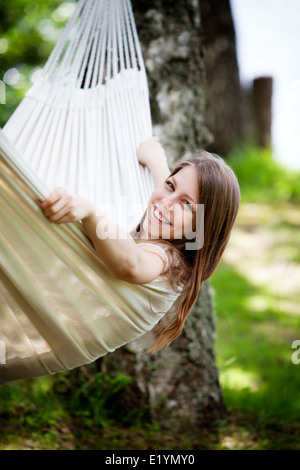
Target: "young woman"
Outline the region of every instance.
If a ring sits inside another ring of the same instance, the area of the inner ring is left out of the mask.
[[[125,282],[144,285],[162,277],[167,277],[173,290],[177,293],[175,313],[166,316],[154,327],[155,341],[150,350],[156,351],[169,344],[180,334],[185,321],[197,298],[201,284],[211,276],[217,267],[229,239],[238,211],[240,199],[240,193],[237,179],[230,167],[219,157],[202,150],[191,159],[178,163],[170,173],[165,153],[157,138],[153,137],[140,145],[137,152],[140,163],[148,166],[155,184],[155,189],[150,198],[147,209],[135,231],[131,234],[124,231],[102,213],[100,209],[81,197],[71,195],[61,188],[55,189],[41,205],[44,214],[51,222],[59,224],[81,220],[84,227],[94,246],[100,260],[113,277]],[[105,226],[106,237],[103,236]]]

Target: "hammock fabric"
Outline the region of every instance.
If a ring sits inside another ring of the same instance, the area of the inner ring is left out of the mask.
[[[61,185],[72,193],[80,195],[97,204],[109,206],[119,224],[131,230],[139,220],[153,189],[153,182],[148,169],[139,164],[136,154],[138,144],[152,135],[151,119],[147,79],[131,6],[129,0],[80,0],[62,35],[43,70],[41,78],[32,87],[4,127],[3,131],[28,164],[51,190]],[[124,221],[124,212],[129,214]]]
[[[59,226],[49,223],[35,202],[43,194],[35,184],[37,180],[21,162],[15,151],[4,136],[0,134],[1,153],[0,182],[1,191],[0,204],[1,236],[0,240],[1,266],[0,297],[0,339],[4,342],[6,351],[6,364],[0,365],[0,384],[20,378],[49,374],[73,368],[90,362],[137,338],[153,327],[172,306],[178,295],[171,288],[169,282],[163,275],[150,283],[142,285],[135,285],[117,280],[110,275],[100,262],[79,224],[67,224]]]
[[[55,373],[88,363],[139,337],[151,329],[173,305],[178,296],[164,275],[146,285],[135,285],[114,279],[103,266],[79,223],[58,226],[48,222],[37,205],[36,198],[43,199],[53,187],[62,186],[97,203],[117,205],[119,196],[126,196],[128,204],[146,204],[153,186],[150,174],[137,162],[136,149],[139,142],[151,136],[151,120],[146,76],[129,0],[83,0],[78,3],[74,13],[44,69],[40,82],[34,85],[0,134],[0,221],[1,227],[0,246],[0,342],[5,345],[5,363],[0,365],[0,384],[17,379]],[[137,221],[133,218],[124,222],[131,225]]]

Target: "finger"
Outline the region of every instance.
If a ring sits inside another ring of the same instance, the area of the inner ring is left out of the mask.
[[[47,217],[56,215],[59,212],[63,210],[65,210],[65,212],[70,211],[70,206],[66,200],[66,199],[62,198],[64,199],[59,199],[58,201],[47,207],[43,209],[45,217],[46,216]]]
[[[42,208],[42,205],[44,201],[40,199],[36,199],[36,202],[39,207]]]
[[[55,213],[51,214],[48,216],[46,217],[50,220],[49,221],[57,223],[62,219],[64,219],[68,218],[68,221],[74,220],[74,214],[70,208],[71,207],[66,207],[64,206],[63,208]]]
[[[51,219],[53,218],[49,218],[49,221],[56,224],[63,224],[76,221],[76,218],[73,213],[69,212],[68,213],[61,217],[54,220]]]
[[[45,208],[50,206],[55,203],[59,200],[63,198],[65,196],[66,192],[64,189],[59,187],[59,188],[54,189],[50,194],[42,203],[42,207]]]

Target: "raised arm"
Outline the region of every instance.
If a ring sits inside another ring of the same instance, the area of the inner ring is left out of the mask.
[[[138,148],[137,151],[138,158],[140,163],[148,167],[154,181],[155,187],[160,186],[167,178],[170,174],[170,170],[168,164],[165,152],[159,141],[158,137],[153,137],[141,143]]]
[[[160,251],[152,247],[151,252],[145,247],[139,247],[130,235],[112,220],[108,218],[101,208],[94,205],[87,200],[83,198],[69,194],[64,188],[56,188],[48,197],[46,200],[39,204],[45,216],[53,223],[60,224],[81,220],[86,231],[93,244],[99,258],[111,274],[118,279],[137,284],[144,284],[150,282],[162,273],[166,264],[166,260],[162,259]]]

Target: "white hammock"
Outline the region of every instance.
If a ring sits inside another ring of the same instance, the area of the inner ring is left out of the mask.
[[[27,92],[26,96],[5,126],[3,131],[25,160],[51,190],[58,186],[63,186],[71,192],[87,198],[97,204],[108,204],[114,208],[117,220],[122,225],[128,224],[130,230],[140,218],[141,207],[145,207],[153,188],[153,182],[147,169],[138,163],[136,148],[141,141],[151,137],[152,132],[147,80],[133,15],[129,0],[80,0],[62,35],[43,70],[40,80]],[[128,206],[128,220],[124,220],[124,202]]]
[[[129,284],[112,278],[102,266],[79,223],[60,226],[48,223],[34,200],[45,197],[52,188],[60,185],[97,203],[116,204],[120,196],[128,196],[128,204],[146,204],[152,188],[152,181],[148,172],[137,163],[136,149],[138,142],[152,135],[147,81],[129,0],[80,0],[74,13],[44,69],[42,78],[29,92],[4,129],[6,136],[0,131],[0,222],[1,226],[0,247],[0,341],[5,347],[5,364],[0,364],[0,385],[14,379],[53,373],[86,364],[136,338],[152,328],[172,306],[178,297],[164,276],[142,286]]]

